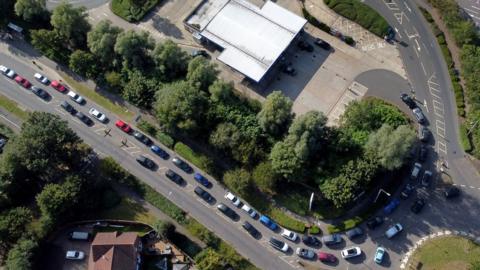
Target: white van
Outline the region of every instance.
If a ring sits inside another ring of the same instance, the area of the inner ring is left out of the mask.
[[[90,238],[90,233],[86,232],[82,232],[74,231],[75,232],[71,232],[70,235],[69,239],[72,240],[88,241]]]

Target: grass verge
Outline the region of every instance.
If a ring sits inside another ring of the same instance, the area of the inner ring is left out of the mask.
[[[132,1],[130,0],[112,0],[111,5],[111,9],[113,13],[130,22],[137,22],[141,20],[146,14],[149,11],[153,8],[158,4],[159,0]],[[136,3],[142,4],[137,6]],[[143,4],[140,3],[143,2]]]
[[[181,142],[177,142],[174,147],[174,151],[191,163],[193,164],[202,170],[208,172],[206,173],[212,174],[214,173],[213,168],[213,163],[211,159],[204,155],[196,152],[188,146]]]
[[[155,126],[149,122],[141,119],[137,125],[138,128],[148,134],[154,137],[164,145],[171,149],[174,147],[175,141],[172,137],[164,132],[163,132]]]
[[[10,99],[5,96],[0,94],[0,107],[4,108],[7,111],[19,118],[23,120],[26,120],[29,114],[29,112],[25,110],[22,109],[15,101]]]
[[[102,212],[98,215],[99,218],[108,219],[118,219],[134,221],[140,222],[152,225],[156,220],[155,216],[146,209],[141,205],[132,199],[123,197],[119,203],[115,206],[109,209]]]
[[[472,144],[468,135],[468,131],[466,126],[464,125],[466,124],[461,124],[460,129],[460,140],[463,148],[465,152],[471,152],[473,148],[472,149]]]

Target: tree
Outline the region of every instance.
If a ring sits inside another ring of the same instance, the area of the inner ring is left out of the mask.
[[[211,145],[220,150],[225,151],[225,150],[230,151],[238,146],[242,140],[241,136],[242,136],[241,132],[237,126],[231,123],[220,123],[215,130],[215,131],[211,133],[209,141]]]
[[[122,57],[125,67],[130,68],[136,68],[141,70],[145,70],[150,64],[150,52],[154,47],[154,40],[150,37],[149,33],[145,31],[137,32],[133,30],[128,30],[130,31],[123,32],[118,35],[114,48],[114,51]]]
[[[241,196],[246,196],[250,190],[251,186],[251,176],[249,172],[244,169],[237,169],[229,171],[228,171],[224,174],[223,179],[223,181],[227,187],[228,187]]]
[[[32,45],[43,54],[49,58],[55,61],[63,63],[67,62],[69,58],[69,50],[64,46],[63,39],[57,31],[51,31],[43,29],[38,30],[31,30],[30,34]]]
[[[158,88],[158,82],[153,79],[148,79],[147,77],[143,76],[141,72],[137,71],[133,71],[129,73],[128,79],[128,83],[123,87],[122,95],[126,100],[135,105],[143,108],[150,109],[154,100],[155,93]]]
[[[207,99],[205,93],[200,91],[194,87],[183,81],[162,86],[160,90],[157,93],[155,107],[156,116],[161,125],[171,131],[195,131],[199,126],[204,117],[206,111]]]
[[[152,54],[153,59],[156,65],[157,72],[162,79],[162,81],[170,82],[181,77],[184,77],[187,71],[188,59],[189,58],[186,52],[181,49],[177,44],[170,40],[166,40],[165,42],[157,44]]]
[[[226,104],[230,104],[237,100],[237,98],[234,93],[234,87],[233,82],[228,82],[228,83],[222,80],[216,80],[209,86],[210,100],[217,103],[220,102]]]
[[[279,137],[287,130],[290,123],[293,118],[293,115],[291,111],[293,103],[289,98],[285,96],[279,91],[275,91],[268,95],[265,101],[262,106],[262,110],[258,113],[257,118],[260,125],[264,131],[271,135],[275,137]]]
[[[120,73],[114,71],[110,71],[105,73],[105,80],[109,87],[109,90],[116,92],[119,92],[121,88],[122,88],[124,83],[122,77]]]
[[[277,177],[273,171],[272,166],[270,162],[266,161],[261,163],[257,165],[253,171],[252,176],[252,180],[254,184],[255,182],[256,187],[261,191],[268,194],[275,194],[275,191],[278,178]]]
[[[304,164],[305,160],[301,159],[297,154],[295,150],[296,143],[292,137],[288,137],[286,140],[282,141],[276,143],[272,149],[270,155],[270,159],[272,166],[273,171],[278,174],[290,180],[294,180],[294,179],[302,176]]]
[[[115,66],[116,55],[115,54],[114,47],[118,36],[122,31],[121,27],[112,26],[110,20],[101,20],[87,35],[87,43],[88,47],[93,54],[98,57],[102,64],[107,67]]]
[[[97,58],[92,54],[88,52],[80,50],[75,50],[70,56],[69,65],[70,69],[81,76],[93,79],[99,74],[99,70]]]
[[[86,8],[82,6],[83,7],[74,7],[70,4],[65,1],[63,1],[54,9],[51,18],[51,23],[55,30],[62,36],[69,40],[72,47],[81,48],[85,47],[86,43],[86,35],[90,28],[91,27],[87,19],[88,14],[86,12]]]
[[[171,237],[175,231],[175,226],[170,222],[169,221],[157,220],[152,226],[157,233],[157,237],[158,236],[163,239],[167,239]]]
[[[206,270],[219,270],[224,269],[225,265],[224,264],[224,259],[221,255],[211,248],[207,248],[195,256],[196,267],[199,269]]]
[[[8,253],[6,261],[5,266],[7,270],[28,270],[32,269],[34,256],[38,248],[38,244],[32,239],[24,238],[19,240],[15,245]]]
[[[215,64],[209,63],[205,58],[201,57],[194,57],[190,62],[188,66],[187,79],[193,86],[199,88],[200,90],[207,91],[210,85],[217,79],[218,71]]]
[[[329,180],[324,183],[321,187],[321,191],[325,198],[332,202],[336,208],[342,208],[346,205],[352,202],[355,196],[355,193],[358,187],[358,182],[352,180],[341,174],[337,177]]]
[[[10,246],[18,240],[21,236],[25,234],[25,228],[28,224],[32,222],[33,214],[31,210],[25,207],[16,207],[5,211],[0,214],[0,244],[3,249],[9,249]]]
[[[371,134],[367,143],[365,146],[366,151],[376,156],[381,166],[388,170],[393,170],[402,167],[412,148],[416,140],[416,133],[408,126],[404,125],[400,126],[395,129],[388,125],[384,124],[379,130]]]
[[[21,17],[25,20],[30,21],[36,17],[36,16],[40,15],[46,11],[46,4],[45,0],[17,0],[14,7],[15,8],[15,12],[17,16]]]
[[[463,21],[458,21],[453,28],[452,34],[458,46],[460,47],[464,44],[470,44],[474,43],[478,41],[478,34],[474,22],[473,22],[469,20],[461,20]]]

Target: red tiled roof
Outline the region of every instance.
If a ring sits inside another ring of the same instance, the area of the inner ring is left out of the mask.
[[[107,233],[97,233],[93,242],[92,243],[90,252],[88,268],[90,270],[136,270],[136,265],[137,252],[136,248],[140,240],[139,239],[137,234],[133,232],[120,233],[118,232],[109,232]]]

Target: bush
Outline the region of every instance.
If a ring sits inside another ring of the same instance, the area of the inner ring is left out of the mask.
[[[149,135],[154,137],[161,143],[167,147],[171,149],[174,147],[175,142],[173,138],[167,134],[161,131],[155,126],[149,122],[141,119],[137,125],[138,128]]]
[[[472,145],[469,136],[467,135],[468,131],[466,126],[463,124],[461,124],[460,129],[460,138],[462,146],[465,152],[471,152],[472,150]]]
[[[318,226],[314,225],[313,226],[309,228],[309,234],[319,234],[321,233],[321,229]]]
[[[187,230],[193,235],[197,237],[204,242],[207,246],[215,248],[215,249],[218,248],[219,244],[221,240],[217,237],[210,231],[201,224],[195,220],[191,219],[189,219],[187,224],[186,225]]]
[[[111,9],[113,13],[130,22],[137,22],[141,20],[150,10],[156,6],[159,0],[146,0],[142,1],[134,0],[136,1],[124,0],[113,0],[111,3]],[[134,3],[142,4],[138,2],[144,2],[140,7]]]
[[[353,38],[349,36],[345,36],[344,39],[345,43],[351,46],[352,46],[356,43],[355,42]]]
[[[195,152],[195,151],[186,145],[180,142],[177,142],[174,147],[174,151],[176,152],[184,158],[199,168],[209,173],[212,171],[213,162],[206,156],[203,155]]]
[[[151,136],[156,137],[158,130],[155,126],[147,121],[143,120],[140,120],[137,125],[138,128],[147,134]]]
[[[166,133],[159,131],[158,131],[155,137],[157,140],[169,148],[173,148],[175,143],[174,139],[169,135]]]
[[[322,22],[317,19],[308,12],[305,7],[302,7],[302,12],[304,17],[309,23],[323,31],[328,33],[330,34],[331,29],[329,26]]]
[[[337,233],[345,231],[351,229],[355,227],[364,221],[364,219],[358,216],[355,217],[351,219],[348,219],[338,224],[334,225],[329,225],[327,228],[327,229],[330,234],[335,233]]]

